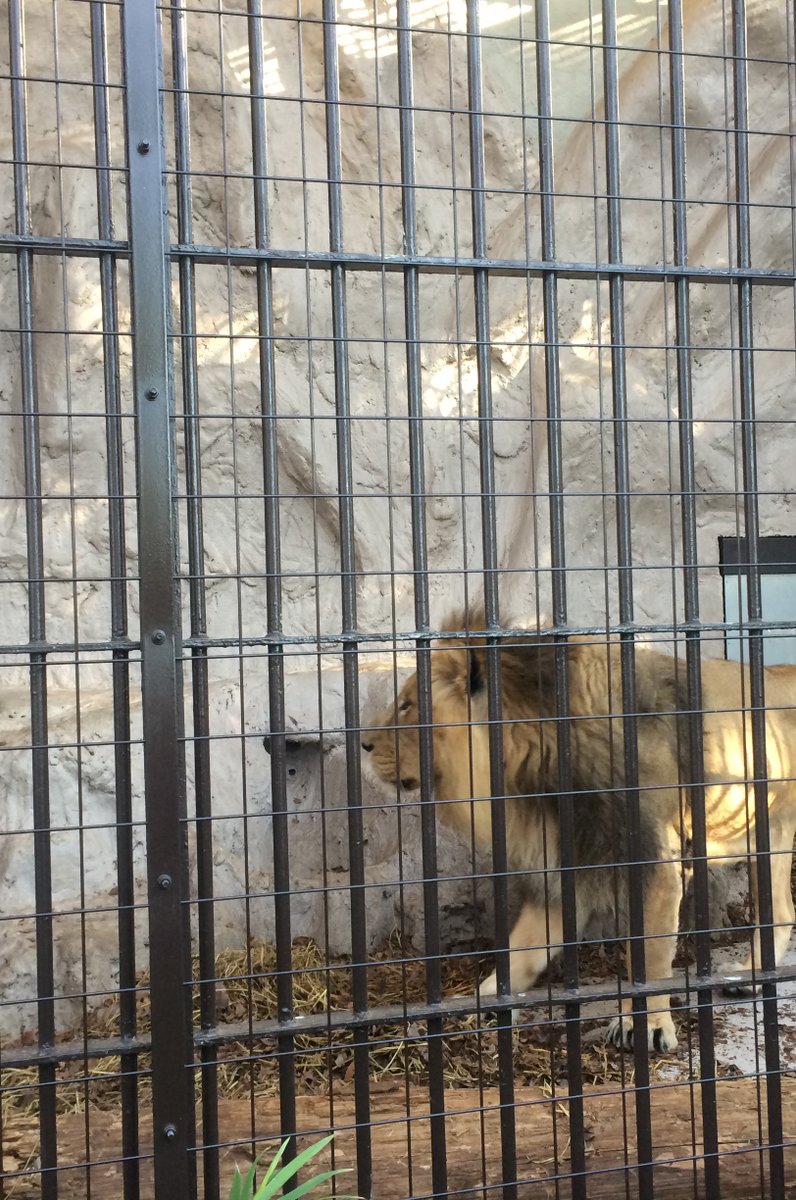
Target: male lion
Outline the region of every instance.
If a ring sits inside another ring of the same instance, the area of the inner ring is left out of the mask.
[[[555,648],[550,638],[531,632],[505,637],[500,645],[507,849],[511,869],[528,873],[522,908],[510,936],[511,985],[516,992],[529,988],[563,946],[559,840]],[[578,930],[582,936],[596,920],[626,923],[628,861],[626,802],[622,792],[624,755],[619,644],[572,637],[567,646],[572,779],[575,808],[575,871]],[[688,744],[684,665],[668,654],[638,646],[635,655],[640,831],[647,978],[669,978],[676,941],[682,877],[678,862],[691,835],[691,813],[682,780]],[[431,650],[434,793],[442,818],[487,848],[491,843],[490,783],[484,638],[471,635],[466,642],[444,639]],[[702,728],[708,857],[729,863],[755,852],[754,804],[748,670],[735,663],[714,660],[702,662],[703,705]],[[769,810],[775,955],[780,962],[795,919],[789,878],[796,819],[796,763],[790,758],[796,735],[796,667],[773,667],[765,670]],[[366,731],[362,745],[381,780],[411,791],[420,785],[417,679],[412,674],[392,707]],[[677,1042],[668,1001],[663,1010],[649,1014],[649,1047],[667,1053]],[[616,1045],[632,1046],[632,1022],[617,1016],[606,1034]],[[744,970],[760,964],[758,933]],[[495,995],[495,974],[481,985],[481,995]],[[465,627],[483,629],[482,619],[470,618]]]

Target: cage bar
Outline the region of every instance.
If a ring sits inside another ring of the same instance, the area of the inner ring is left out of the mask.
[[[126,1042],[132,1041],[137,1033],[133,837],[129,650],[113,649],[114,768],[116,789],[119,969],[119,1035]],[[111,576],[111,637],[115,643],[129,639],[126,587],[126,527],[124,507],[125,482],[118,342],[118,293],[116,261],[112,253],[100,256],[104,380],[106,403],[107,474],[109,505],[109,565]],[[91,33],[94,116],[97,162],[97,197],[98,233],[101,239],[112,240],[114,226],[113,203],[109,175],[111,160],[110,116],[107,103],[108,69],[108,37],[104,4],[91,4]],[[138,1058],[133,1052],[120,1055],[122,1079],[122,1137],[124,1200],[136,1200],[140,1187],[139,1151]]]
[[[546,388],[548,471],[550,498],[550,547],[553,627],[556,631],[555,686],[555,714],[558,722],[557,739],[557,763],[559,794],[562,919],[564,976],[566,989],[576,995],[579,985],[577,909],[574,871],[575,855],[575,839],[567,645],[561,631],[567,622],[566,551],[561,392],[558,317],[558,273],[550,269],[542,278],[545,382]],[[539,159],[541,202],[541,242],[543,259],[552,264],[556,259],[555,204],[555,175],[551,88],[549,4],[543,0],[536,7],[537,68],[537,96],[539,116]],[[569,1121],[572,1152],[572,1200],[586,1200],[583,1082],[581,1055],[580,1006],[576,1000],[565,1005],[567,1060],[572,1072],[569,1081]]]
[[[171,492],[174,470],[173,432],[171,426],[171,387],[167,341],[169,323],[167,237],[164,215],[159,23],[156,3],[148,2],[123,9],[123,43],[125,66],[128,152],[130,245],[134,266],[131,288],[132,325],[135,331],[133,370],[137,417],[138,505],[139,543],[142,548],[140,594],[150,936],[155,1184],[158,1195],[191,1198],[196,1192],[194,1140],[190,970],[187,871],[186,802],[182,733],[181,626],[176,580],[176,537]]]
[[[50,842],[50,811],[47,702],[47,654],[35,650],[30,655],[31,745],[36,911],[36,965],[38,1036],[40,1047],[50,1046],[55,1039],[52,865]],[[20,249],[16,259],[24,421],[25,517],[29,582],[28,593],[29,644],[35,647],[46,639],[41,489],[41,449],[39,431],[32,291],[34,262],[30,249]],[[14,154],[14,208],[17,233],[23,237],[30,231],[27,162],[27,130],[24,45],[22,13],[18,0],[12,0],[7,11],[11,77],[11,117]],[[39,1068],[39,1118],[41,1145],[41,1183],[43,1200],[54,1200],[57,1195],[57,1141],[55,1071],[50,1064]]]
[[[207,634],[207,611],[203,573],[205,557],[202,499],[203,493],[199,427],[200,414],[196,338],[195,268],[191,257],[183,257],[178,264],[180,331],[180,355],[187,506],[187,542],[189,578],[190,637],[196,640],[190,649],[194,783],[197,853],[196,857],[200,1019],[202,1029],[212,1029],[216,1023],[215,953],[213,851],[209,709],[209,687],[207,649],[203,642]],[[177,224],[178,241],[187,245],[193,241],[188,55],[185,5],[179,3],[170,10],[173,83]],[[218,1200],[220,1186],[217,1144],[219,1140],[217,1071],[215,1047],[204,1046],[201,1055],[203,1186],[207,1200]]]
[[[508,945],[509,941],[506,838],[499,638],[494,633],[500,624],[493,436],[493,415],[489,353],[490,342],[489,277],[486,267],[473,271],[476,344],[484,613],[486,631],[485,650],[489,736],[492,853],[494,874],[496,967],[499,994],[510,990]],[[469,105],[469,140],[472,201],[472,246],[474,258],[482,261],[487,257],[484,164],[483,95],[479,8],[476,0],[467,0],[467,70]],[[501,1066],[501,1116],[500,1129],[505,1200],[515,1200],[518,1168],[514,1114],[513,1045],[506,1014],[499,1014],[498,1050]]]
[[[435,806],[433,800],[434,768],[433,764],[431,658],[430,640],[424,634],[431,626],[427,576],[429,567],[424,498],[426,494],[421,361],[419,280],[416,268],[408,267],[404,275],[404,298],[409,434],[414,603],[415,627],[421,635],[417,641],[417,667],[423,873],[425,877],[423,888],[427,997],[429,1004],[442,1004],[441,949]],[[399,0],[397,15],[403,236],[408,257],[417,254],[417,232],[413,65],[410,6],[408,0]],[[442,1019],[429,1021],[429,1099],[431,1114],[432,1185],[434,1193],[443,1194],[447,1191],[447,1154],[444,1116],[445,1112]]]
[[[357,642],[351,636],[357,630],[357,598],[355,578],[354,521],[349,378],[346,342],[347,332],[346,272],[341,261],[331,270],[331,302],[334,342],[334,369],[341,570],[342,634],[341,639],[344,677],[345,751],[351,898],[351,928],[353,1008],[356,1013],[364,1013],[368,1005],[367,940],[367,915],[365,906],[361,764],[360,759],[360,713]],[[329,181],[328,194],[330,249],[338,256],[344,247],[339,73],[336,0],[323,0],[323,59],[326,106],[326,146]],[[357,1134],[357,1183],[362,1195],[370,1196],[372,1185],[372,1159],[370,1129],[370,1091],[367,1024],[355,1029],[354,1051]]]
[[[611,386],[613,402],[614,462],[616,505],[619,618],[623,625],[632,625],[634,616],[632,528],[629,498],[631,489],[628,437],[627,385],[625,363],[625,297],[623,276],[619,272],[609,278],[609,316],[611,351]],[[629,938],[630,970],[634,979],[646,975],[644,939],[644,902],[641,860],[638,741],[635,641],[632,631],[620,634],[623,750],[623,778],[628,825],[628,846],[631,863],[628,870]],[[621,200],[619,84],[617,57],[617,15],[614,0],[602,0],[608,257],[612,264],[622,264],[623,255]],[[649,1016],[636,1001],[633,1005],[633,1056],[635,1080],[635,1108],[640,1200],[651,1200],[654,1190],[649,1064],[647,1050]]]
[[[763,650],[761,631],[749,629],[749,718],[752,734],[755,810],[755,868],[757,883],[757,910],[754,916],[759,925],[760,963],[764,968],[775,966],[770,832],[769,827]],[[751,281],[740,273],[737,288],[739,382],[741,406],[741,438],[744,488],[743,509],[749,561],[747,572],[748,613],[753,620],[762,618],[758,549],[759,527],[754,360],[752,321],[753,294]],[[746,24],[745,0],[732,0],[733,83],[736,217],[738,269],[743,273],[752,261],[749,213],[748,102]],[[762,990],[765,1052],[770,1184],[773,1195],[784,1190],[784,1171],[780,1052],[776,986],[766,985]]]
[[[683,602],[685,619],[695,627],[685,637],[688,708],[688,791],[693,825],[695,938],[698,976],[711,974],[710,913],[705,815],[704,761],[702,720],[701,651],[699,632],[698,556],[694,446],[694,423],[690,351],[691,341],[688,279],[682,278],[675,282],[675,321],[677,356],[677,388],[683,567]],[[680,0],[673,0],[669,8],[672,179],[673,183],[673,244],[675,263],[685,266],[688,260],[685,110],[682,8]],[[700,1094],[703,1129],[705,1182],[712,1195],[720,1196],[716,1094],[716,1069],[710,992],[702,990],[697,993],[699,1032],[699,1058],[702,1083]]]

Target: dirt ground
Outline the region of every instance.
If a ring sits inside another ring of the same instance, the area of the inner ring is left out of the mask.
[[[373,1198],[389,1200],[428,1196],[432,1192],[429,1108],[426,1090],[389,1083],[374,1086],[372,1100]],[[501,1138],[497,1091],[459,1088],[447,1090],[445,1132],[450,1196],[480,1200],[499,1195]],[[530,1087],[515,1090],[515,1121],[520,1200],[544,1200],[571,1195],[567,1098]],[[651,1094],[655,1196],[669,1198],[706,1197],[699,1147],[702,1139],[699,1086],[678,1082],[654,1085]],[[756,1200],[769,1195],[767,1154],[757,1148],[766,1140],[764,1099],[758,1095],[758,1081],[725,1079],[717,1082],[722,1195],[737,1200]],[[585,1102],[589,1197],[634,1197],[638,1192],[635,1156],[636,1093],[610,1086],[592,1089]],[[118,1200],[122,1193],[120,1165],[112,1160],[120,1151],[121,1121],[114,1113],[91,1113],[89,1150],[93,1158],[107,1158],[105,1166],[75,1166],[59,1173],[59,1195],[67,1199]],[[354,1166],[354,1099],[350,1086],[334,1091],[335,1166]],[[78,1165],[86,1156],[86,1120],[80,1113],[60,1116],[60,1162]],[[251,1132],[251,1110],[247,1101],[227,1099],[220,1102],[220,1141],[233,1141]],[[299,1128],[314,1131],[329,1125],[330,1103],[328,1095],[299,1098]],[[279,1136],[279,1107],[275,1097],[256,1101],[254,1130],[258,1139]],[[26,1123],[16,1122],[5,1149],[23,1161],[34,1149],[39,1135],[34,1117]],[[785,1141],[796,1138],[796,1079],[782,1079]],[[222,1180],[229,1181],[236,1161],[244,1170],[251,1158],[247,1146],[222,1153]],[[40,1194],[39,1179],[7,1181],[4,1196],[32,1198]],[[787,1196],[796,1197],[796,1149],[785,1149]],[[143,1200],[152,1196],[151,1163],[143,1162],[141,1176]],[[341,1179],[340,1192],[356,1192],[356,1174]],[[144,1133],[141,1151],[151,1153],[151,1137]],[[757,1119],[758,1103],[764,1107],[762,1138]],[[696,1152],[692,1135],[692,1108],[694,1113]]]

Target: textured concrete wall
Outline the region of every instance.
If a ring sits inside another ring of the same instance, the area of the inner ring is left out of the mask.
[[[322,637],[340,629],[339,543],[330,289],[324,272],[274,269],[274,294],[285,633],[320,635],[317,650],[288,658],[287,711],[296,738],[289,778],[293,884],[313,889],[327,869],[328,910],[310,889],[294,898],[293,927],[344,951],[348,941],[345,763],[335,731],[343,724],[340,661]],[[109,636],[107,467],[99,277],[96,259],[37,258],[33,293],[47,568],[48,638],[99,642]],[[196,267],[197,343],[209,635],[258,635],[264,628],[262,461],[256,280],[250,268]],[[347,286],[360,629],[386,635],[362,661],[363,709],[388,696],[394,683],[387,634],[414,628],[403,301],[401,276],[350,271]],[[53,874],[58,985],[63,996],[114,985],[115,788],[110,668],[101,655],[84,657],[78,672],[64,653],[49,671]],[[479,430],[472,281],[424,273],[420,285],[430,591],[435,621],[480,588]],[[549,609],[550,560],[541,284],[492,275],[490,287],[491,355],[501,592],[504,616],[529,621]],[[570,619],[590,624],[617,621],[615,518],[613,437],[607,284],[560,280],[559,306]],[[661,284],[626,282],[625,291],[635,602],[639,622],[682,618],[679,482],[672,289]],[[260,735],[268,728],[266,662],[233,651],[211,659],[211,752],[217,905],[218,946],[271,934],[269,775]],[[48,235],[97,236],[88,7],[53,8],[44,1],[27,5],[27,68],[32,76],[70,79],[70,86],[28,85],[30,159],[50,165],[30,167],[31,232]],[[194,243],[254,245],[246,21],[192,14],[188,19]],[[341,0],[341,74],[346,246],[350,251],[398,253],[402,246],[395,31],[372,28],[356,0]],[[287,18],[265,24],[269,136],[271,234],[275,247],[328,248],[321,24],[299,26]],[[485,0],[483,42],[488,249],[495,258],[540,257],[534,45],[510,41],[533,16]],[[471,252],[465,37],[458,4],[450,38],[446,5],[424,4],[414,39],[419,252],[438,255]],[[702,618],[722,619],[716,538],[737,528],[740,480],[735,293],[724,286],[694,283],[690,288]],[[637,3],[620,12],[622,138],[624,252],[627,263],[673,261],[668,135],[668,87],[652,7]],[[588,4],[568,3],[554,10],[564,44],[553,51],[558,255],[569,262],[607,258],[603,128],[577,119],[600,114],[601,55],[589,56]],[[733,159],[721,5],[693,2],[687,10],[686,48],[705,56],[687,62],[690,255],[697,266],[733,262]],[[762,532],[791,532],[791,458],[778,421],[791,414],[794,377],[792,290],[761,287],[754,303]],[[787,68],[769,60],[750,66],[753,265],[793,267]],[[0,548],[4,642],[24,642],[28,635],[19,337],[0,334],[0,494]],[[0,715],[6,794],[0,868],[6,915],[34,911],[29,715],[26,673],[6,659]],[[395,814],[372,808],[367,817],[367,864],[371,942],[378,943],[401,918],[418,945],[422,939],[420,887],[395,881],[420,876],[417,813]],[[2,951],[3,997],[21,1004],[0,1010],[0,1032],[35,1026],[34,922],[27,916],[5,924]],[[128,570],[137,571],[127,267],[118,266]],[[749,53],[776,61],[788,44],[781,4],[750,2]],[[456,943],[472,928],[472,884],[443,884],[447,935]],[[145,902],[141,746],[133,745],[137,898]],[[14,261],[0,261],[0,302],[6,327],[19,325]],[[469,870],[470,852],[440,831],[440,864],[452,875]],[[12,170],[0,166],[0,228],[14,229]],[[111,93],[113,164],[124,167],[120,92]],[[125,238],[124,176],[114,171],[116,237]],[[120,83],[116,16],[110,9],[110,82]],[[185,492],[183,428],[177,423],[179,492]],[[140,737],[140,697],[133,667],[133,739]],[[0,130],[0,159],[12,156],[7,122]],[[81,974],[81,916],[86,916],[87,969]],[[57,1020],[66,1026],[78,1010],[64,999]],[[488,937],[488,898],[480,896],[480,929]],[[139,914],[139,953],[145,962],[146,913]],[[132,634],[137,622],[137,589],[128,588]],[[181,410],[180,351],[176,346],[176,406]],[[171,111],[167,114],[169,164],[174,158]],[[189,808],[193,805],[193,766],[188,748]],[[366,800],[376,806],[379,795],[366,778]]]

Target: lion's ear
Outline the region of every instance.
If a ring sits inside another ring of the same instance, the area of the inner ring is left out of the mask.
[[[474,696],[480,692],[484,686],[484,679],[480,660],[476,652],[472,649],[468,649],[467,654],[468,676],[467,686],[469,695]]]

